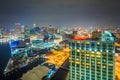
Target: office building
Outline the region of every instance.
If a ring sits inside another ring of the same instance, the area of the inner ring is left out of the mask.
[[[115,71],[114,54],[115,56],[114,47],[114,41],[100,41],[84,40],[70,40],[70,58],[69,56],[70,65],[69,70],[70,68],[69,80],[115,80]]]
[[[47,32],[51,34],[56,34],[58,30],[58,28],[54,27],[51,25],[50,24],[47,28]]]
[[[15,26],[16,26],[15,31],[15,35],[16,37],[20,37],[21,35],[21,24],[20,23],[16,23]]]
[[[92,38],[91,36],[92,40],[100,40],[101,36],[101,33],[103,32],[97,31],[93,31],[92,34]]]
[[[4,34],[3,28],[0,28],[0,38],[4,37],[3,36],[3,32]]]
[[[24,30],[25,38],[29,38],[30,36],[30,27],[26,25],[24,28]]]

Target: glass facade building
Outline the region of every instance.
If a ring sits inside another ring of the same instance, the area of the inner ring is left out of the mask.
[[[105,42],[99,41],[82,40],[80,41],[74,40],[70,40],[70,55],[69,59],[70,65],[69,70],[70,68],[70,76],[69,80],[115,80],[115,71],[114,67],[115,69],[114,54],[115,56],[114,47],[114,41]]]

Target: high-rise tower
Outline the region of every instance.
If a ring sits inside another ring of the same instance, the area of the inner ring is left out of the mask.
[[[26,25],[24,28],[24,30],[25,38],[29,38],[30,36],[30,27]]]
[[[21,24],[20,23],[16,23],[15,26],[16,26],[15,31],[15,35],[16,37],[20,37],[21,35]]]
[[[83,40],[71,40],[70,43],[70,50],[71,48],[69,60],[70,62],[70,80],[115,80],[115,72],[114,57],[115,53],[114,52],[114,41],[110,41],[106,42],[104,41],[99,41]]]

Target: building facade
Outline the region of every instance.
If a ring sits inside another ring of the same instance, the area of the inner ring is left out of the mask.
[[[15,31],[15,35],[16,37],[20,37],[21,35],[21,24],[20,23],[16,23],[15,26],[16,26]]]
[[[70,65],[69,70],[70,68],[69,80],[115,80],[115,69],[114,54],[115,56],[114,47],[114,41],[105,42],[101,41],[97,41],[83,40],[78,40],[80,41],[74,40],[70,40],[70,55],[69,59]]]
[[[25,36],[23,37],[28,38],[30,37],[30,27],[26,25],[24,28],[24,34]]]
[[[92,35],[91,39],[92,37],[92,40],[100,40],[101,36],[101,33],[103,32],[93,31],[91,37]]]

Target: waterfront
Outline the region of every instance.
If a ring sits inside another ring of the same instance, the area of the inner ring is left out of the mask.
[[[24,79],[22,78],[26,79],[24,78],[30,78],[28,77],[24,77],[24,76],[28,74],[28,76],[31,76],[27,73],[31,72],[28,70],[32,70],[35,66],[36,69],[36,66],[44,62],[45,61],[44,57],[42,60],[42,56],[40,57],[39,55],[39,58],[34,58],[36,59],[32,58],[35,59],[29,62],[28,63],[28,64],[22,67],[14,68],[13,70],[6,72],[4,71],[6,70],[8,69],[6,67],[10,68],[9,67],[9,63],[11,60],[11,51],[10,47],[8,43],[3,43],[5,44],[1,44],[0,48],[2,49],[0,51],[2,51],[2,53],[0,53],[1,57],[0,60],[1,58],[0,62],[1,61],[0,63],[3,64],[3,62],[5,62],[4,65],[1,66],[2,69],[1,70],[4,70],[2,71],[1,71],[2,77],[1,75],[0,79],[4,80],[8,79],[7,80],[13,79],[17,79],[16,80],[20,78]],[[67,56],[65,58],[61,57],[59,57],[64,60],[60,62],[61,64],[60,65],[62,65],[66,59],[67,58],[69,57]],[[56,54],[54,52],[54,55],[59,55],[60,51],[56,51],[55,50]],[[63,52],[66,52],[67,55],[67,52],[66,51],[67,49],[63,49],[62,53]],[[61,68],[58,70],[57,74],[59,72],[60,75],[61,71],[60,73],[59,70],[62,68],[59,66]],[[58,59],[60,58],[56,58],[55,57],[55,61]],[[63,53],[60,55],[62,56],[65,54]],[[25,73],[25,74],[23,77],[23,73]],[[47,61],[50,62],[51,64],[51,61]],[[48,57],[50,56],[48,55],[47,55]],[[61,75],[64,76],[64,75],[65,74]],[[42,75],[41,78],[43,77]],[[51,54],[53,54],[52,52]],[[34,73],[34,70],[33,71]]]
[[[2,43],[4,44],[0,44],[0,51],[3,51],[1,52],[0,53],[0,72],[2,72],[3,74],[5,67],[6,67],[11,55],[10,48],[9,44],[7,43]],[[69,71],[68,69],[69,67],[69,63],[68,58],[64,63],[58,70],[52,78],[51,80],[62,80],[60,79],[65,80],[68,75]],[[118,57],[120,56],[116,57],[115,62],[116,62],[115,65],[116,65],[115,69],[116,73],[115,71],[117,79],[115,80],[119,80],[120,79],[119,76],[119,64],[118,63],[120,58]],[[19,75],[20,73],[21,77],[23,73],[21,71],[23,68],[21,69],[16,69]],[[10,74],[15,71],[14,69],[12,72],[8,73],[6,76],[9,74]],[[10,79],[11,76],[7,76],[10,77],[7,79]],[[27,67],[24,68],[25,70],[26,68]],[[28,70],[24,71],[27,72],[27,71]],[[5,79],[5,76],[4,77]]]
[[[11,52],[10,48],[9,43],[5,42],[7,43],[0,43],[0,72],[2,72],[3,73],[5,68],[6,68],[8,62],[11,56]]]

